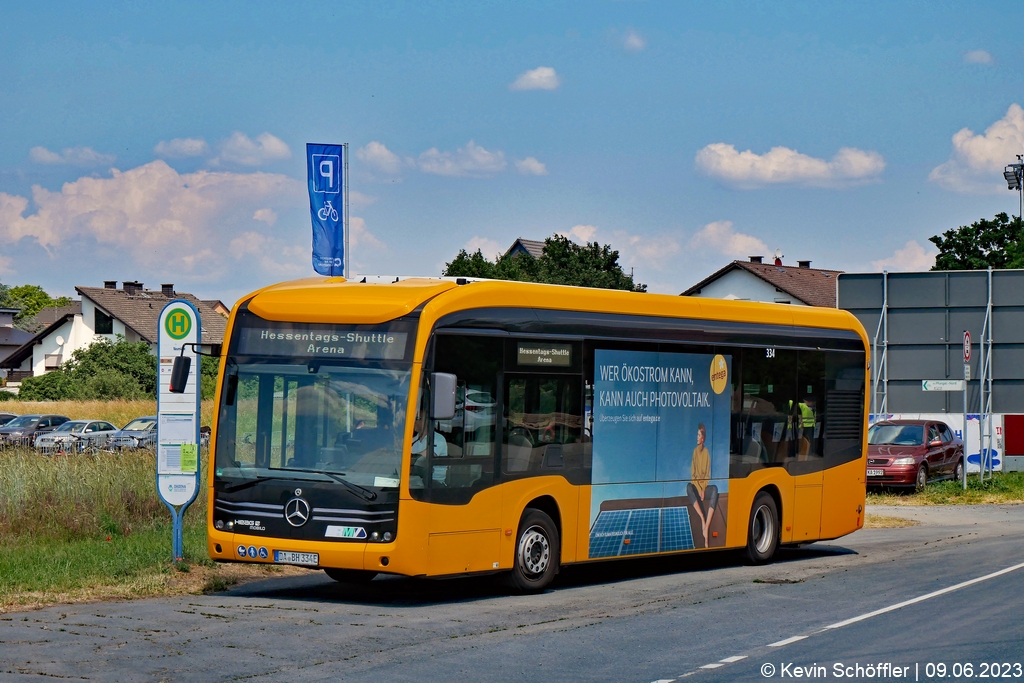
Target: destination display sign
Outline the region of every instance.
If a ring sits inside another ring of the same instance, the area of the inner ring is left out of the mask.
[[[964,380],[922,380],[922,391],[964,391]]]
[[[400,360],[405,357],[409,336],[407,332],[330,327],[318,329],[282,326],[268,327],[255,326],[240,330],[237,348],[238,355],[280,356],[302,358],[327,358],[365,360]]]
[[[566,367],[572,365],[571,352],[571,344],[534,343],[529,342],[518,342],[518,364],[528,366],[551,366]]]

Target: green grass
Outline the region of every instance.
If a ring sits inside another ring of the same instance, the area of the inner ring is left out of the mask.
[[[81,539],[77,540],[27,539],[7,546],[0,556],[0,598],[21,593],[45,593],[56,594],[86,591],[113,582],[126,589],[128,594],[148,594],[174,571],[171,561],[171,524],[154,526],[144,531],[125,536]],[[191,522],[185,529],[185,558],[187,562],[212,565],[207,556],[205,526]]]
[[[1024,472],[1010,472],[1008,473],[997,473],[990,479],[980,483],[976,474],[968,476],[968,489],[964,491],[961,481],[945,481],[928,484],[921,493],[906,492],[869,492],[867,498],[868,505],[932,505],[1003,504],[1024,503]]]

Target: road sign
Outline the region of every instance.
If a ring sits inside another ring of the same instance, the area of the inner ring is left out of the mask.
[[[964,380],[922,380],[922,391],[964,391]]]
[[[969,362],[971,357],[971,336],[969,331],[965,330],[963,340],[963,358],[965,364]]]
[[[966,362],[963,367],[964,367],[964,381],[971,381],[971,366]]]
[[[200,342],[201,323],[198,311],[187,300],[173,300],[165,306],[158,319],[157,380],[158,395],[157,458],[156,476],[158,495],[173,515],[173,552],[175,560],[180,560],[183,554],[182,521],[184,512],[198,495],[201,464],[199,456],[200,382],[200,360],[195,348]],[[184,393],[170,392],[172,370],[175,358],[182,355],[191,358],[188,380]]]

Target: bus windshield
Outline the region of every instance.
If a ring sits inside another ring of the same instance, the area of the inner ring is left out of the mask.
[[[305,472],[345,477],[345,481],[359,486],[394,488],[398,487],[410,370],[344,366],[315,366],[279,358],[279,362],[231,363],[221,413],[216,456],[216,473],[219,477],[260,478],[269,476],[302,477]]]

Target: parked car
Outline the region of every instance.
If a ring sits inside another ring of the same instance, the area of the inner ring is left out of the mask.
[[[12,420],[18,416],[12,413],[0,412],[0,427],[5,425]]]
[[[64,423],[52,431],[37,435],[35,439],[35,447],[40,450],[49,451],[57,450],[64,451],[80,451],[91,446],[99,447],[105,444],[111,435],[117,432],[117,428],[105,421],[89,420],[73,420]]]
[[[115,448],[139,448],[154,447],[156,440],[158,416],[146,416],[134,419],[111,436],[107,443],[108,447]]]
[[[68,416],[56,415],[46,415],[34,414],[17,417],[0,428],[0,444],[7,445],[21,444],[26,445],[31,445],[36,435],[52,431],[69,420]]]
[[[867,485],[871,487],[912,487],[916,490],[921,491],[928,481],[936,479],[961,479],[965,463],[963,443],[944,422],[921,420],[894,420],[875,423],[868,431],[868,442]]]

